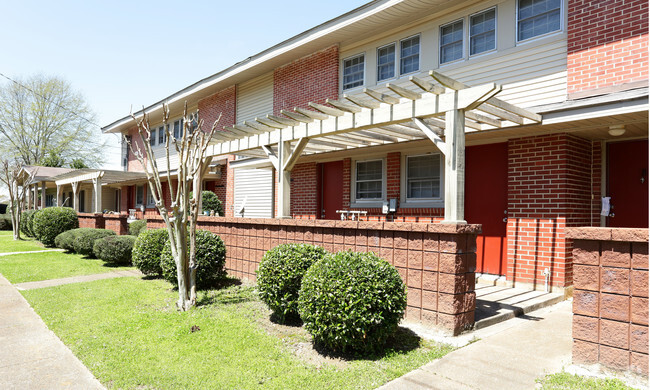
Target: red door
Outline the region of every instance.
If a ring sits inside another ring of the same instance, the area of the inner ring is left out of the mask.
[[[321,217],[325,219],[340,219],[340,215],[336,213],[337,210],[341,210],[343,206],[343,198],[342,194],[343,182],[343,161],[335,161],[321,164],[321,198],[322,212]]]
[[[648,228],[648,140],[633,141],[609,143],[607,156],[608,168],[607,176],[608,180],[608,194],[611,198],[610,204],[614,207],[610,210],[615,216],[607,218],[607,226],[614,227]]]
[[[507,177],[508,167],[507,143],[485,145],[466,147],[465,214],[467,223],[482,224],[482,234],[477,237],[477,272],[498,275],[505,275],[507,263],[507,222],[503,220],[507,215],[507,193],[508,181]]]

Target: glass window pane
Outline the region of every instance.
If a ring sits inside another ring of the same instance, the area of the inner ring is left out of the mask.
[[[415,36],[404,40],[400,41],[400,73],[404,74],[417,71],[419,70],[420,36]]]
[[[364,75],[365,55],[360,55],[355,57],[344,60],[343,65],[343,90],[348,89],[363,85]]]
[[[441,27],[440,46],[440,64],[460,59],[463,57],[463,20],[458,21]]]
[[[531,38],[561,29],[560,16],[561,0],[519,0],[518,19],[518,40],[523,40]]]
[[[378,49],[377,56],[377,80],[379,81],[392,78],[395,76],[395,44],[387,46]]]
[[[156,144],[157,131],[158,130],[154,129],[150,131],[150,144],[151,146],[155,146]]]
[[[476,54],[495,49],[496,47],[495,33],[496,19],[496,13],[494,9],[492,9],[470,17],[470,55]]]
[[[424,155],[422,156],[409,156],[407,159],[407,198],[414,199],[440,198],[440,155]]]
[[[357,162],[356,167],[356,199],[381,199],[383,196],[383,162],[380,160],[375,160],[373,161],[369,161]]]
[[[164,127],[160,127],[158,130],[158,144],[163,144],[165,141],[165,134]],[[167,126],[169,126],[168,124]]]

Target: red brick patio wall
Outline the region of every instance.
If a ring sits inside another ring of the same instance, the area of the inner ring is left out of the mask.
[[[376,253],[395,266],[408,287],[407,318],[445,329],[455,335],[473,325],[476,298],[475,293],[476,236],[480,231],[480,225],[425,224],[316,220],[227,218],[200,216],[198,228],[209,230],[221,236],[227,247],[226,269],[235,277],[255,280],[258,264],[266,251],[280,244],[293,242],[319,245],[332,252],[347,250]],[[163,227],[163,220],[159,217],[148,217],[148,228]]]
[[[103,214],[85,213],[77,213],[79,222],[79,228],[92,228],[105,229],[105,223]]]
[[[594,228],[567,228],[567,236],[573,239],[574,271],[573,340],[573,362],[577,364],[594,364],[599,363],[609,368],[648,375],[648,303],[648,229]]]
[[[128,214],[104,214],[103,216],[105,225],[105,229],[111,230],[115,232],[119,235],[123,235],[128,234],[128,225],[127,221],[128,217]]]

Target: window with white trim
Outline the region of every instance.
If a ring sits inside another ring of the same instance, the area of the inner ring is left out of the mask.
[[[183,119],[179,119],[179,120],[174,121],[174,126],[173,135],[175,139],[180,139],[182,135],[183,121]]]
[[[365,54],[360,54],[343,60],[343,90],[351,89],[360,86],[364,85]]]
[[[163,126],[160,126],[158,130],[158,143],[159,145],[163,145],[165,142],[165,131]],[[169,128],[169,125],[167,125],[167,128]]]
[[[384,177],[383,160],[379,159],[378,160],[356,161],[355,186],[355,200],[359,201],[370,200],[379,200],[383,199],[383,187]]]
[[[402,40],[400,42],[400,74],[405,74],[418,71],[419,70],[420,40],[420,36],[416,35]]]
[[[440,27],[440,64],[442,64],[458,60],[463,58],[463,18],[454,22],[444,25]]]
[[[377,81],[380,81],[393,78],[395,77],[395,42],[390,44],[382,47],[377,48]]]
[[[155,202],[153,194],[151,190],[151,188],[147,187],[147,206],[155,206]]]
[[[474,55],[496,49],[496,9],[492,8],[470,16],[469,21],[469,41],[470,55]]]
[[[428,154],[424,155],[406,156],[406,200],[429,200],[441,198],[441,158],[440,154]]]
[[[517,40],[521,41],[552,32],[561,30],[561,12],[562,0],[518,0],[517,7]]]
[[[155,146],[156,145],[157,133],[157,129],[153,128],[155,129],[150,130],[150,137],[149,141],[151,146]]]
[[[136,206],[139,206],[143,204],[144,200],[144,185],[137,185],[136,188],[136,195],[135,200]]]

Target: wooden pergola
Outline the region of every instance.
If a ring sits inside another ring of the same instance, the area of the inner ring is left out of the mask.
[[[216,134],[208,152],[209,156],[236,154],[267,159],[279,173],[278,206],[280,218],[288,218],[290,214],[290,173],[301,155],[327,152],[424,139],[430,139],[445,157],[445,223],[464,223],[465,133],[531,124],[541,123],[541,116],[494,97],[501,91],[501,86],[493,83],[471,87],[437,72],[429,70],[427,79],[411,76],[407,85],[386,84],[384,89],[364,89],[360,95],[346,95],[340,100],[327,99],[326,104],[309,103],[310,109],[296,108],[292,111],[282,110],[284,116],[268,115],[225,128]]]

